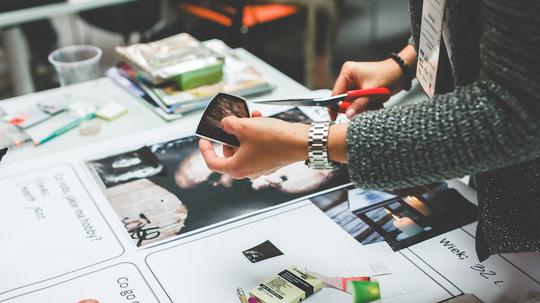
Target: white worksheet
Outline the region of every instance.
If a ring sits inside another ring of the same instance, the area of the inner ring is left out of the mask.
[[[158,301],[155,295],[134,264],[126,263],[122,263],[107,268],[99,269],[87,274],[56,284],[41,289],[34,292],[24,294],[11,298],[9,302],[20,303],[50,302],[61,303],[69,303],[86,302],[91,303],[124,302],[129,303],[142,302],[157,303]]]
[[[423,262],[428,264],[445,278],[451,281],[462,293],[473,293],[486,302],[508,302],[515,298],[522,296],[530,290],[540,289],[540,283],[532,277],[524,274],[523,271],[498,255],[492,256],[482,263],[479,262],[475,252],[474,237],[462,229],[458,229],[420,243],[408,249]]]
[[[326,217],[317,207],[306,201],[300,207],[282,214],[270,217],[211,236],[205,239],[170,247],[150,254],[146,262],[173,302],[235,302],[236,298],[235,290],[239,285],[248,289],[256,287],[259,283],[291,266],[335,276],[377,275],[373,268],[385,268],[393,274],[379,277],[381,285],[392,285],[386,295],[392,291],[404,295],[384,302],[417,302],[423,298],[439,301],[452,296],[433,280],[404,259],[401,255],[393,253],[385,243],[368,248],[360,246],[357,242]],[[240,252],[269,239],[284,255],[253,264]],[[310,302],[346,302],[351,300],[350,296],[334,290],[326,289],[310,298]],[[194,283],[194,281],[204,281],[204,283]],[[213,290],[208,291],[209,284]]]
[[[45,168],[4,177],[0,179],[0,192],[2,196],[0,206],[3,224],[0,233],[0,242],[2,246],[0,262],[0,294],[20,287],[39,282],[91,266],[120,256],[124,250],[86,190],[81,180],[70,165],[60,164]]]
[[[84,165],[84,160],[99,155],[189,135],[186,125],[172,124],[158,131],[154,130],[19,163],[0,167],[0,214],[2,218],[0,262],[0,302],[116,303],[155,302],[195,303],[202,302],[238,302],[236,287],[243,287],[246,291],[292,265],[327,275],[353,276],[389,273],[378,277],[384,302],[437,302],[465,292],[473,293],[486,302],[518,302],[531,290],[540,291],[540,253],[495,255],[479,265],[474,248],[475,223],[395,252],[384,242],[363,246],[344,231],[306,198],[254,214],[248,214],[155,246],[137,249],[105,197],[99,183]],[[252,264],[241,252],[269,239],[284,255]],[[304,302],[309,303],[351,303],[351,296],[333,289],[323,289]],[[474,191],[463,184],[456,187],[467,199],[474,200]]]

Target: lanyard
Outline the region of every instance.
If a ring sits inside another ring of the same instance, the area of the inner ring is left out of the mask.
[[[421,29],[419,45],[417,70],[416,75],[418,80],[428,97],[431,98],[435,93],[435,88],[441,41],[443,26],[444,8],[445,0],[424,0],[422,11]]]

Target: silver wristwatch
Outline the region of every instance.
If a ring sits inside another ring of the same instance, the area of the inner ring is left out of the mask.
[[[310,168],[314,169],[323,170],[335,169],[340,166],[336,163],[330,160],[328,154],[328,138],[331,122],[326,122],[312,122],[310,128],[309,132],[308,147],[308,160],[306,160],[306,165]]]

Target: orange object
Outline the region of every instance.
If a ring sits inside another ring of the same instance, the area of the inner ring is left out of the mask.
[[[271,4],[263,4],[259,5],[248,5],[244,6],[243,11],[242,25],[248,27],[252,27],[256,25],[270,22],[279,19],[284,18],[297,13],[299,9],[296,7],[291,5]],[[206,19],[224,26],[229,27],[234,23],[230,15],[237,13],[235,7],[223,6],[218,7],[225,13],[221,13],[220,11],[193,4],[185,4],[181,6],[183,10],[187,11],[189,13],[204,19]]]

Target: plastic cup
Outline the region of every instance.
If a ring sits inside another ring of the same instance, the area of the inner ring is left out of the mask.
[[[50,62],[55,68],[59,76],[61,86],[65,86],[99,78],[100,77],[99,62],[102,56],[102,50],[96,46],[86,45],[74,45],[61,48],[51,53],[48,58]]]
[[[69,110],[70,114],[76,117],[83,117],[88,114],[95,111],[100,105],[100,101],[99,96],[86,96],[82,95],[78,92],[68,89],[67,86],[99,78],[101,75],[99,67],[99,62],[102,56],[102,50],[96,46],[86,45],[74,45],[61,48],[52,52],[49,56],[49,60],[57,71],[62,89],[63,102]],[[99,91],[98,85],[96,81],[94,91]]]

